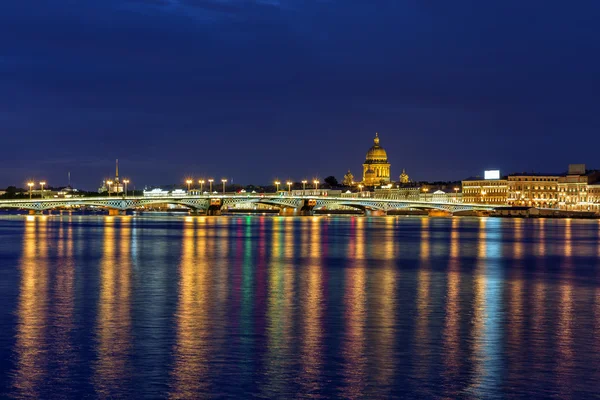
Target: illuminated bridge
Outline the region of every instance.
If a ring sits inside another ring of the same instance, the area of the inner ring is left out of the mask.
[[[183,206],[189,209],[192,214],[219,215],[223,209],[229,209],[244,204],[262,204],[278,208],[283,215],[312,215],[314,210],[321,210],[347,208],[359,209],[369,215],[385,215],[388,211],[397,210],[426,210],[431,215],[450,215],[457,212],[470,211],[490,212],[494,210],[495,206],[477,204],[434,202],[356,197],[302,196],[226,194],[222,195],[194,195],[143,197],[100,197],[62,198],[5,200],[0,202],[0,208],[12,208],[29,210],[31,214],[40,213],[46,210],[69,208],[90,207],[96,207],[108,209],[110,215],[122,214],[127,210],[138,210],[157,205],[169,204]]]

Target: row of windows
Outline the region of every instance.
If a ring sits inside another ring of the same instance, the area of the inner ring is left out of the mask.
[[[556,187],[552,186],[517,186],[516,185],[515,190],[556,190]]]
[[[509,180],[514,181],[543,181],[547,182],[554,181],[558,181],[558,177],[554,178],[541,178],[535,177],[527,178],[523,177],[513,178],[509,177]]]
[[[488,193],[507,193],[507,190],[505,189],[487,189],[483,190],[477,189],[465,189],[464,188],[463,193],[476,194],[480,194],[483,192],[490,194]]]

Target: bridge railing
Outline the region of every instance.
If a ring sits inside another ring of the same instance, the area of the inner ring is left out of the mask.
[[[286,196],[279,194],[235,193],[205,195],[165,196],[110,196],[88,197],[57,198],[33,199],[8,199],[4,200],[0,199],[0,206],[10,204],[36,204],[57,203],[79,205],[119,201],[139,201],[143,202],[144,200],[157,201],[163,200],[167,203],[174,200],[181,201],[188,199],[203,199],[218,198],[225,199],[229,198],[254,200],[252,201],[283,199],[292,199],[305,200],[317,198],[321,200],[327,200],[333,202],[345,203],[350,202],[354,203],[378,201],[379,202],[424,205],[433,204],[451,206],[464,206],[482,209],[492,209],[498,207],[498,205],[490,205],[432,201],[409,200],[401,199],[376,199],[362,195],[359,193],[346,194],[339,196],[292,195]]]

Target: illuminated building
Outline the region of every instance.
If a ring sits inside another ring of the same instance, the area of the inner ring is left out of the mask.
[[[410,179],[408,174],[406,173],[405,169],[403,169],[401,174],[399,178],[399,179],[400,184],[405,184],[409,183]]]
[[[507,204],[508,196],[508,179],[500,178],[499,171],[486,171],[485,177],[483,179],[480,177],[469,178],[462,181],[463,202],[473,204],[494,204],[503,205]]]
[[[597,184],[600,183],[600,171],[596,170],[586,170],[585,164],[570,164],[567,175],[563,176],[558,179],[558,208],[565,210],[584,211],[598,211],[597,194]],[[589,190],[593,190],[592,194]]]
[[[123,182],[120,181],[119,175],[118,158],[116,161],[115,179],[111,180],[104,180],[102,186],[98,190],[99,193],[107,192],[112,193],[124,193],[124,187]]]
[[[600,212],[600,183],[588,185],[588,205],[589,211]]]
[[[388,184],[390,181],[390,164],[388,160],[386,151],[379,144],[380,141],[377,132],[374,141],[374,145],[368,150],[365,161],[363,165],[363,184],[366,186],[376,186]]]
[[[421,191],[420,187],[416,186],[404,186],[396,188],[376,188],[373,193],[373,198],[388,199],[400,200],[419,201],[421,200]]]
[[[558,182],[560,178],[558,174],[535,174],[517,173],[508,176],[509,192],[507,201],[508,205],[519,206],[532,206],[544,208],[555,208],[558,202]]]
[[[345,186],[354,186],[355,182],[354,181],[354,177],[352,173],[351,173],[349,169],[348,171],[344,176],[342,183]]]

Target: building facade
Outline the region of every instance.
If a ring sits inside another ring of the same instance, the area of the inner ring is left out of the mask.
[[[595,184],[589,184],[587,190],[588,196],[587,198],[589,211],[600,212],[600,182]]]
[[[350,170],[348,170],[348,171],[344,176],[342,183],[345,186],[349,186],[347,187],[354,186],[355,182],[354,181],[354,177]]]
[[[470,178],[462,181],[462,199],[464,203],[477,204],[485,204],[506,205],[508,200],[509,187],[509,183],[508,179],[484,179],[475,177],[477,178]]]
[[[509,191],[508,195],[507,204],[513,206],[530,206],[542,208],[553,208],[557,207],[558,201],[558,182],[561,177],[557,174],[512,174],[508,176]]]
[[[363,165],[363,186],[376,186],[385,185],[390,183],[390,164],[388,160],[386,151],[380,145],[380,140],[377,132],[374,141],[374,145],[368,150],[365,161]]]
[[[403,200],[416,201],[420,201],[421,191],[420,187],[416,186],[411,186],[407,187],[387,188],[375,189],[372,196],[375,198],[386,199]]]
[[[557,187],[558,191],[558,208],[570,211],[598,211],[597,194],[597,187],[600,182],[600,171],[596,170],[586,170],[585,164],[573,164],[569,166],[568,174],[559,178]]]

